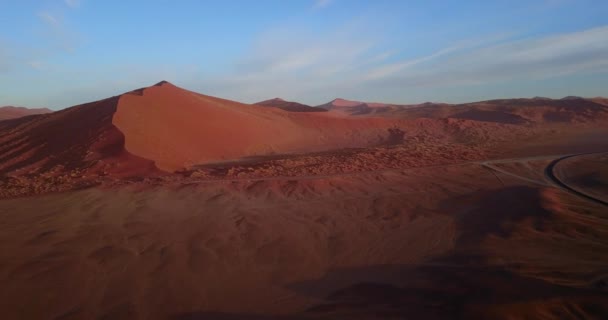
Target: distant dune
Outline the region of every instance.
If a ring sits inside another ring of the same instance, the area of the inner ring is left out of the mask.
[[[458,104],[434,103],[428,102],[420,104],[404,105],[377,103],[371,103],[341,99],[336,99],[317,107],[351,116],[374,116],[390,118],[401,118],[418,119],[422,118],[443,119],[452,118],[508,124],[543,123],[584,123],[595,120],[608,118],[608,99],[600,97],[590,99],[574,96],[569,96],[559,99],[553,99],[542,97],[510,99],[500,99]]]
[[[12,119],[30,115],[50,113],[52,110],[45,108],[35,108],[31,109],[23,107],[3,106],[5,107],[0,107],[0,120]]]
[[[319,108],[323,108],[323,109],[341,112],[353,115],[363,114],[367,114],[371,113],[372,109],[385,109],[391,105],[380,103],[370,103],[358,101],[348,100],[340,98],[337,98],[325,104],[317,106]]]
[[[313,107],[303,104],[295,102],[287,101],[280,98],[271,99],[255,103],[255,105],[278,108],[286,111],[293,112],[325,112],[328,110],[321,108]]]
[[[591,99],[575,98],[558,100],[542,98],[535,98],[531,99],[502,99],[452,105],[444,105],[438,104],[426,105],[396,110],[385,116],[394,117],[419,118],[456,118],[490,122],[515,124],[534,123],[585,123],[608,118],[608,109],[606,104],[602,104],[601,98]]]
[[[448,104],[427,102],[421,104],[405,105],[384,103],[372,102],[365,102],[342,99],[343,98],[337,98],[325,104],[320,105],[316,107],[348,115],[358,116],[381,115],[381,116],[394,114],[402,111],[408,109],[420,107],[443,106],[448,106]]]

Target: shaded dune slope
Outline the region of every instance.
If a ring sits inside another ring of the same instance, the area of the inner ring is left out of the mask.
[[[148,173],[155,170],[153,163],[133,155],[124,150],[124,136],[112,123],[112,118],[116,109],[119,97],[114,97],[103,100],[85,104],[49,114],[24,117],[0,122],[0,174],[23,174],[49,171],[80,170],[99,171],[119,175],[127,173]]]

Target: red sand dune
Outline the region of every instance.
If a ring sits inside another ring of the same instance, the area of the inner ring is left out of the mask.
[[[0,122],[0,175],[14,177],[42,175],[54,181],[46,185],[61,184],[75,177],[82,177],[86,181],[102,176],[122,177],[155,175],[158,171],[172,172],[204,164],[223,162],[250,157],[303,153],[375,146],[398,143],[405,137],[418,146],[453,149],[448,143],[468,145],[464,152],[446,153],[455,155],[455,159],[471,159],[478,150],[470,146],[483,144],[487,147],[512,139],[521,139],[534,136],[541,128],[528,125],[533,117],[527,111],[540,109],[545,120],[549,111],[559,124],[563,118],[592,122],[602,118],[607,111],[605,106],[586,100],[504,100],[457,106],[452,109],[438,105],[407,109],[408,113],[387,112],[385,117],[378,114],[354,117],[334,112],[288,112],[279,109],[256,106],[208,96],[182,89],[164,81],[153,86],[137,90],[115,97],[70,108],[54,113],[4,121]],[[335,100],[336,105],[353,106],[353,101]],[[341,172],[346,170],[335,165],[329,166]],[[37,187],[27,193],[43,192]],[[351,168],[366,166],[362,164]]]
[[[495,135],[523,129],[522,128],[461,119],[410,119],[382,117],[353,117],[332,113],[297,113],[245,104],[204,95],[185,90],[163,81],[157,85],[119,96],[117,109],[112,122],[125,136],[125,149],[131,153],[153,161],[161,170],[172,171],[204,163],[225,161],[247,157],[277,154],[313,152],[345,148],[374,146],[391,142],[392,137],[389,129],[397,127],[409,136],[423,134],[453,140],[493,140]]]
[[[326,109],[331,110],[340,107],[353,107],[358,106],[364,104],[364,102],[357,101],[353,101],[340,98],[337,98],[326,104],[319,106]]]
[[[358,119],[347,119],[321,113],[291,113],[280,110],[244,104],[228,100],[207,96],[184,90],[165,81],[154,86],[120,96],[116,113],[112,121],[126,137],[125,147],[129,152],[154,161],[162,170],[174,170],[202,163],[278,153],[310,152],[347,147],[361,147],[381,143],[388,138],[387,128],[405,122],[401,120],[364,118]]]
[[[349,147],[361,147],[385,143],[391,137],[387,129],[396,126],[405,126],[411,121],[395,119],[365,118],[352,119],[321,113],[292,113],[277,109],[249,105],[199,94],[182,89],[166,82],[162,82],[154,86],[137,90],[115,97],[70,108],[47,115],[9,120],[0,123],[0,150],[3,156],[0,162],[0,172],[13,175],[51,170],[59,166],[72,169],[114,172],[129,168],[137,168],[136,172],[151,170],[152,162],[160,169],[170,171],[198,164],[271,154],[318,151]],[[132,166],[127,163],[144,161],[150,160],[146,166]],[[115,162],[120,157],[130,158],[125,162]]]
[[[0,107],[0,120],[12,119],[30,115],[49,113],[53,111],[46,108],[35,108],[29,109],[31,108],[17,107],[9,106]]]

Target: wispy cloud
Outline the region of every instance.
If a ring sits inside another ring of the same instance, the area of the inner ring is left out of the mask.
[[[318,9],[320,9],[329,6],[332,2],[334,0],[315,0],[313,7],[313,8]]]
[[[365,78],[369,80],[377,79],[381,78],[401,72],[411,67],[416,66],[420,64],[437,58],[450,53],[458,49],[458,47],[450,47],[438,51],[432,54],[414,59],[397,62],[398,63],[386,64],[372,69],[366,74]]]
[[[33,69],[38,70],[42,70],[44,67],[44,63],[38,60],[30,60],[32,61],[28,61],[27,64],[28,65]]]
[[[54,15],[48,12],[40,12],[37,14],[40,19],[48,25],[53,28],[56,28],[60,26],[60,20]]]
[[[608,72],[608,26],[588,30],[515,40],[512,36],[503,34],[476,39],[459,41],[429,54],[403,60],[395,60],[397,56],[408,53],[391,50],[379,52],[378,47],[386,48],[386,43],[379,42],[373,37],[360,37],[356,29],[349,33],[327,33],[320,37],[308,37],[304,32],[292,30],[278,35],[263,34],[257,43],[235,67],[232,74],[201,77],[194,86],[213,94],[248,102],[252,102],[280,95],[286,98],[318,103],[336,96],[375,91],[394,97],[401,96],[404,89],[455,87],[465,85],[484,85],[509,81],[550,78],[579,73]]]
[[[79,43],[79,35],[74,31],[67,27],[61,15],[47,11],[41,11],[34,15],[39,21],[43,27],[37,31],[36,38],[36,42],[27,44],[17,41],[11,41],[0,38],[0,73],[5,73],[28,69],[43,71],[47,71],[54,69],[52,64],[48,63],[47,59],[55,55],[73,51]]]
[[[382,52],[382,53],[376,55],[369,60],[369,63],[375,63],[382,62],[395,55],[395,51],[391,50],[391,51]]]
[[[47,26],[42,32],[43,36],[55,46],[69,52],[73,51],[79,42],[79,35],[75,31],[68,27],[64,21],[62,16],[45,11],[37,13],[38,18]]]
[[[64,0],[67,6],[72,7],[70,8],[75,8],[80,6],[80,0]]]
[[[242,59],[234,64],[233,72],[205,77],[197,86],[204,87],[206,91],[215,95],[232,97],[239,100],[253,102],[279,94],[288,99],[302,98],[319,90],[322,86],[329,87],[336,85],[343,81],[345,76],[351,76],[359,70],[361,64],[366,64],[370,59],[371,51],[376,43],[373,37],[361,36],[362,32],[329,31],[322,35],[311,34],[303,29],[297,28],[282,28],[278,31],[261,34],[250,49]]]
[[[33,69],[38,69],[42,67],[42,63],[40,59],[49,53],[44,49],[30,46],[14,41],[4,40],[0,39],[0,74],[20,70],[26,66]]]
[[[520,40],[466,50],[455,55],[443,56],[432,55],[414,61],[397,72],[376,73],[377,77],[367,79],[378,81],[383,85],[404,86],[452,85],[479,84],[494,81],[502,81],[522,79],[541,79],[585,72],[595,72],[608,70],[608,26],[596,28],[575,32]],[[433,66],[422,68],[414,68],[417,61],[437,58]],[[409,65],[413,67],[406,69]],[[390,65],[385,67],[390,69]]]

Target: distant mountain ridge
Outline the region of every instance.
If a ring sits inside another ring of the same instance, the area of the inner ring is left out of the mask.
[[[407,105],[372,102],[364,102],[344,99],[342,98],[337,98],[329,102],[316,107],[332,111],[344,113],[350,115],[374,115],[385,114],[416,107],[445,106],[449,104],[428,102],[420,104]]]
[[[273,107],[281,109],[286,111],[293,112],[326,112],[327,110],[320,108],[314,107],[296,102],[288,101],[284,100],[280,98],[271,99],[254,103],[254,105],[262,106],[267,107]]]

